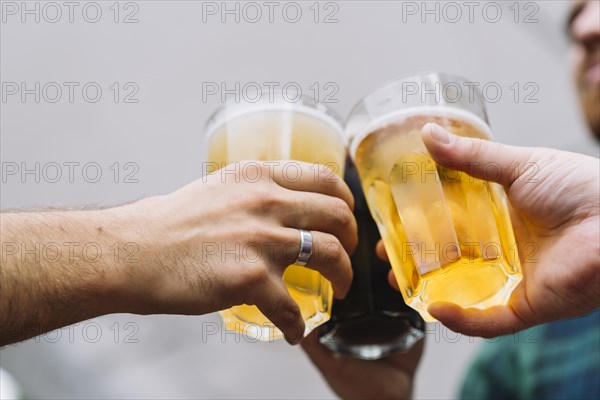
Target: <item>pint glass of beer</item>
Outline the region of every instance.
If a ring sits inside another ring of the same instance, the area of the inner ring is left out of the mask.
[[[368,360],[380,359],[395,353],[408,352],[424,335],[425,324],[418,312],[406,305],[401,294],[390,286],[388,281],[389,263],[378,258],[375,251],[376,245],[381,238],[376,224],[369,211],[354,164],[350,161],[346,163],[345,180],[353,194],[355,202],[354,210],[358,231],[358,245],[351,258],[354,279],[349,291],[343,300],[335,299],[333,303],[331,319],[320,328],[320,342],[334,352]]]
[[[504,191],[500,185],[474,178],[464,173],[437,165],[430,156],[421,138],[421,130],[426,123],[434,122],[457,135],[491,140],[491,135],[482,95],[472,83],[463,78],[436,73],[425,73],[391,83],[366,96],[352,110],[346,125],[346,135],[371,213],[378,226],[395,275],[406,303],[418,311],[427,322],[435,319],[426,311],[430,304],[441,301],[454,303],[462,307],[486,308],[506,303],[511,293],[522,277],[518,255]]]
[[[293,160],[315,163],[327,166],[339,177],[343,177],[346,149],[341,121],[322,104],[316,103],[303,95],[292,100],[280,95],[260,91],[251,97],[257,101],[228,102],[210,118],[205,127],[205,142],[208,164],[220,167],[245,160],[289,162]],[[306,325],[305,335],[330,318],[332,301],[331,283],[315,270],[291,264],[285,271],[283,278],[290,294],[299,306]],[[267,341],[284,336],[255,306],[241,305],[221,312],[226,328],[241,332],[256,340]]]

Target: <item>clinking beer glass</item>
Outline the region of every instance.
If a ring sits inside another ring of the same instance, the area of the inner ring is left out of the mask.
[[[268,92],[258,92],[249,97],[253,101],[231,102],[227,103],[210,118],[205,127],[205,143],[207,151],[207,162],[220,167],[245,160],[269,161],[294,160],[320,164],[329,167],[339,178],[343,177],[346,150],[341,123],[324,105],[315,103],[305,96],[291,100],[281,95],[274,96]],[[299,306],[306,326],[305,335],[318,326],[329,320],[331,314],[332,298],[331,283],[318,272],[298,265],[289,265],[285,271],[283,278],[290,294]],[[240,305],[221,312],[226,328],[239,331],[253,338],[266,341],[283,337],[282,333],[262,314],[256,306]]]
[[[402,294],[407,304],[417,310],[427,322],[435,319],[426,311],[430,304],[441,301],[454,303],[462,307],[486,308],[506,303],[510,295],[522,278],[515,240],[503,189],[500,185],[474,178],[464,173],[442,167],[434,162],[421,139],[421,129],[426,123],[434,122],[457,135],[491,140],[491,134],[481,93],[463,78],[437,73],[425,73],[388,84],[363,98],[353,109],[346,124],[346,134],[350,147],[350,154],[355,163],[371,213],[377,224]]]
[[[351,258],[354,279],[351,288],[343,300],[334,300],[331,319],[320,328],[320,342],[334,352],[368,360],[380,359],[395,353],[401,353],[410,350],[414,344],[424,337],[424,321],[416,311],[405,304],[401,294],[390,286],[388,280],[389,264],[376,256],[375,247],[380,238],[377,226],[369,211],[356,169],[350,160],[346,166],[345,179],[355,199],[354,215],[356,219],[358,232],[358,245]]]

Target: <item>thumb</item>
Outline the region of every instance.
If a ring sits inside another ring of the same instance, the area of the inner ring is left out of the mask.
[[[486,338],[490,338],[517,332],[532,326],[532,324],[524,320],[508,305],[495,306],[484,310],[473,308],[464,309],[457,305],[452,303],[440,302],[432,303],[428,308],[428,312],[436,319],[444,325],[456,332],[470,336],[477,336]]]
[[[476,138],[471,138],[454,135],[435,123],[428,123],[422,129],[422,138],[430,154],[437,163],[450,169],[464,172],[476,178],[496,182],[508,188],[532,165],[530,158],[533,153],[532,149],[505,145],[487,140]]]

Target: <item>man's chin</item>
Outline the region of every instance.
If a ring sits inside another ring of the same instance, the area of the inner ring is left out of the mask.
[[[589,110],[588,110],[586,114],[588,125],[596,139],[600,142],[600,110],[600,106],[595,108],[595,111]]]
[[[586,119],[589,126],[596,139],[600,140],[600,87],[595,87],[594,90],[589,90],[583,95],[581,99],[585,114]]]
[[[592,126],[590,123],[590,128],[592,129],[592,133],[593,133],[597,141],[600,141],[600,120],[598,120],[595,122],[595,126]]]

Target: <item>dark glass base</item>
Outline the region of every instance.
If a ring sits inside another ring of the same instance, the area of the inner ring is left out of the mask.
[[[424,321],[416,311],[406,305],[401,295],[389,285],[387,277],[390,269],[389,264],[379,259],[375,253],[375,247],[380,238],[376,223],[372,218],[367,206],[357,173],[352,163],[348,161],[345,178],[355,198],[355,216],[357,221],[359,241],[357,248],[351,259],[354,276],[351,288],[345,299],[334,301],[331,320],[321,327],[320,342],[335,352],[351,355],[359,358],[371,360],[384,357],[394,352],[406,352],[420,339],[424,336]]]
[[[341,324],[335,323],[329,323],[322,327],[320,342],[334,352],[340,353],[367,360],[373,360],[385,357],[393,353],[408,351],[418,341],[424,337],[423,324],[414,326],[412,319],[406,316],[379,316],[371,315],[365,317],[354,319]]]

